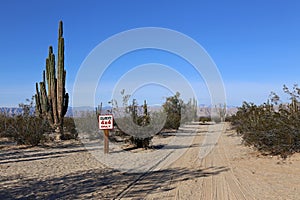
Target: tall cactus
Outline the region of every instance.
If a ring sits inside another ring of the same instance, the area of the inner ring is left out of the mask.
[[[35,97],[36,103],[36,112],[41,116],[46,118],[49,122],[51,126],[57,130],[57,134],[56,139],[60,139],[61,135],[63,135],[63,119],[67,111],[68,107],[69,96],[65,89],[66,71],[64,68],[64,47],[63,28],[63,24],[61,20],[59,23],[58,48],[58,54],[57,63],[55,66],[55,57],[52,46],[49,47],[49,54],[46,60],[46,70],[43,71],[43,81],[38,84],[36,82],[36,93]],[[57,71],[55,70],[57,66]],[[46,85],[48,86],[46,90]]]
[[[148,110],[148,108],[146,100],[144,100],[143,111],[144,109],[143,116],[143,120],[142,125],[144,126],[149,124],[150,122],[150,118]]]
[[[102,110],[102,101],[99,106],[98,104],[98,107],[95,108],[96,116],[98,121],[100,114],[101,116]]]

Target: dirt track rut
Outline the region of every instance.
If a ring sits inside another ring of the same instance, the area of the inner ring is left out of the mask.
[[[143,190],[143,182],[147,180],[147,176],[153,176],[153,171],[134,184],[121,199],[201,199],[206,200],[215,199],[228,200],[277,199],[299,199],[299,191],[297,195],[296,190],[300,189],[299,185],[291,184],[286,188],[289,181],[282,180],[277,170],[284,169],[288,172],[293,172],[293,174],[298,176],[300,184],[300,168],[294,168],[295,162],[277,164],[281,162],[278,158],[262,158],[252,150],[241,145],[241,140],[233,131],[229,129],[229,124],[224,124],[224,129],[213,149],[208,155],[199,160],[199,152],[209,126],[199,125],[192,144],[180,158],[174,162],[164,166],[158,170],[172,170],[185,169],[191,172],[192,176],[183,175],[180,180],[176,173],[157,176],[156,182],[152,181],[152,188],[148,188],[142,195],[132,197],[132,192],[136,191]],[[266,172],[275,176],[271,177],[267,178],[263,175]],[[297,176],[290,182],[297,183]],[[292,161],[299,163],[298,157]],[[282,181],[282,185],[279,185],[277,181]],[[275,184],[278,188],[273,190]],[[159,184],[163,180],[165,184]],[[208,134],[215,134],[213,131]]]

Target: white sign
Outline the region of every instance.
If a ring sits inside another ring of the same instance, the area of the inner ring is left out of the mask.
[[[103,130],[108,129],[113,129],[113,115],[100,115],[99,118],[99,129]]]

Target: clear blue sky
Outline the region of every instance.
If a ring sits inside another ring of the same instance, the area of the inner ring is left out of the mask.
[[[225,86],[228,105],[241,105],[243,100],[261,103],[265,101],[272,90],[281,93],[283,83],[291,87],[293,83],[300,83],[300,1],[296,0],[237,0],[233,1],[197,0],[184,1],[174,0],[109,0],[61,1],[57,0],[47,1],[29,0],[25,1],[15,0],[0,0],[0,22],[1,26],[0,39],[0,64],[1,68],[0,89],[0,106],[16,106],[35,93],[35,82],[41,80],[49,45],[53,45],[56,53],[58,21],[63,19],[64,25],[65,49],[65,64],[67,72],[67,90],[72,94],[73,85],[77,72],[85,58],[98,44],[114,34],[134,28],[145,27],[161,27],[175,30],[187,35],[195,40],[204,47],[216,64],[222,76]],[[155,54],[154,62],[160,62],[173,66],[175,59],[169,63],[165,59],[170,56],[150,51],[150,55],[139,62],[151,62]],[[202,91],[199,103],[208,103],[204,85],[198,84]],[[187,74],[194,74],[187,65],[184,69],[183,60],[177,62],[178,66],[182,62],[182,69]],[[121,70],[116,73],[117,69],[112,73],[122,75]],[[152,90],[150,86],[143,89]],[[160,94],[169,94],[165,91]],[[129,55],[127,59],[134,58]],[[109,77],[114,75],[105,74]]]

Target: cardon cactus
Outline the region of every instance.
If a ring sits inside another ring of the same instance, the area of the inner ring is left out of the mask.
[[[63,120],[68,108],[69,95],[66,92],[65,86],[66,80],[66,71],[64,68],[64,47],[63,28],[63,24],[61,20],[59,23],[58,54],[57,63],[55,63],[55,57],[52,46],[49,47],[49,54],[46,60],[46,70],[43,71],[43,81],[38,84],[36,82],[36,93],[35,97],[36,103],[36,113],[41,116],[47,119],[52,127],[57,131],[56,139],[60,139],[60,138],[63,133]]]

